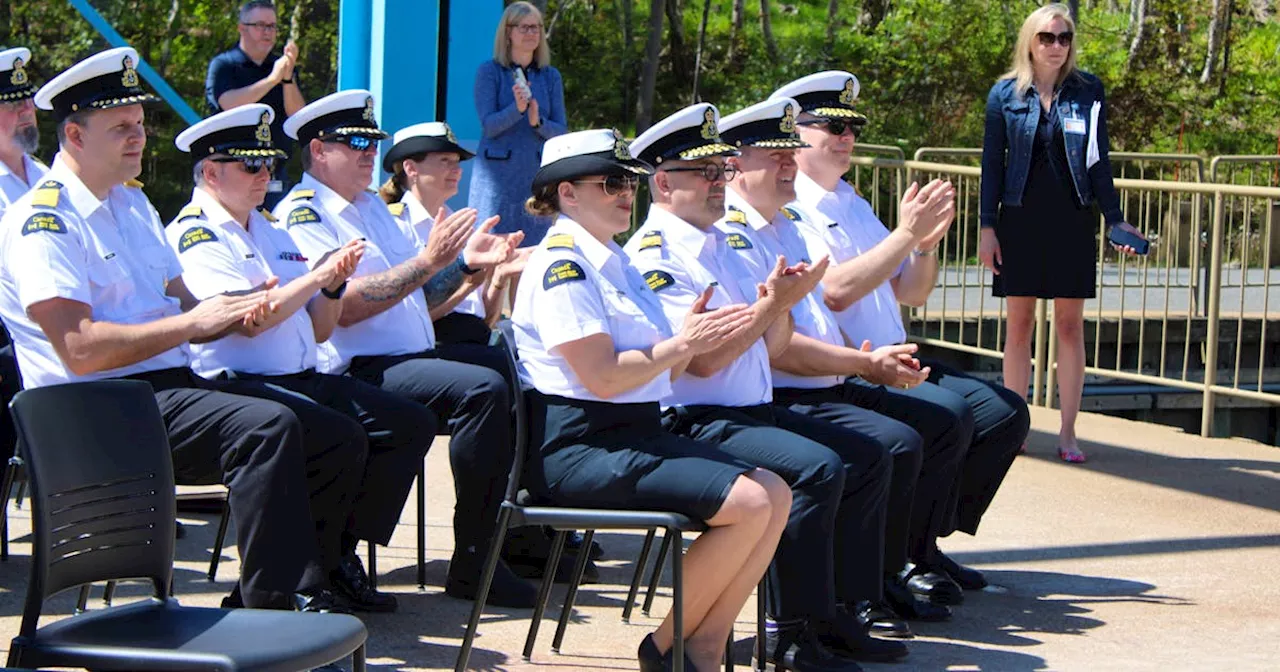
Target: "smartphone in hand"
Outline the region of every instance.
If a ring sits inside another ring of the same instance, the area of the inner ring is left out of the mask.
[[[1118,226],[1110,226],[1108,236],[1110,242],[1118,246],[1123,247],[1127,246],[1132,248],[1139,255],[1146,255],[1149,250],[1149,241],[1137,235]]]
[[[522,67],[516,66],[514,69],[513,78],[516,84],[522,88],[525,93],[526,97],[531,97],[531,89]]]

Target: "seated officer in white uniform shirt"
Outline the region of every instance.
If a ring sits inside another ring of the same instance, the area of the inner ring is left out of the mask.
[[[285,132],[299,141],[305,177],[277,206],[275,226],[288,234],[303,255],[314,261],[352,239],[365,239],[365,250],[344,294],[338,326],[320,347],[321,371],[346,374],[426,405],[448,425],[450,457],[457,499],[453,524],[455,549],[445,587],[448,595],[473,600],[513,459],[508,385],[500,374],[489,368],[444,359],[438,354],[425,294],[450,294],[461,285],[463,277],[478,271],[466,263],[493,264],[506,260],[511,252],[506,238],[474,232],[475,210],[447,226],[436,226],[425,246],[402,230],[381,199],[364,188],[370,183],[377,155],[377,142],[387,136],[376,125],[373,96],[366,90],[339,91],[310,104],[285,121]],[[537,590],[500,563],[488,601],[499,606],[531,607]]]
[[[930,507],[914,505],[916,501],[936,499],[935,491],[916,487],[926,446],[918,432],[909,425],[841,400],[845,379],[855,375],[912,386],[924,379],[911,356],[916,346],[892,346],[869,352],[849,347],[824,302],[821,283],[792,310],[795,327],[787,348],[771,358],[775,404],[839,425],[870,438],[894,459],[883,544],[872,557],[866,557],[867,549],[854,549],[862,563],[859,574],[864,580],[846,592],[845,601],[868,601],[875,609],[860,614],[869,623],[906,619],[939,620],[948,617],[949,611],[917,600],[895,577],[906,562],[912,530],[926,528]],[[797,102],[781,98],[754,105],[720,120],[722,138],[741,148],[741,156],[726,160],[738,170],[726,189],[727,214],[716,226],[729,235],[730,248],[736,250],[757,281],[765,281],[779,254],[796,263],[810,260],[802,237],[784,205],[794,199],[795,147],[802,144],[796,131]],[[780,136],[793,142],[779,143]]]
[[[867,201],[841,178],[849,169],[858,131],[866,119],[854,109],[860,85],[854,74],[832,70],[805,77],[781,88],[773,95],[794,98],[801,105],[800,134],[811,147],[797,152],[796,204],[804,216],[798,224],[812,254],[831,254],[835,264],[823,282],[826,300],[843,332],[853,344],[869,341],[872,347],[903,343],[906,337],[899,304],[924,305],[938,275],[937,248],[953,219],[945,218],[932,227],[900,228],[891,233],[878,219]],[[958,530],[974,534],[1029,430],[1029,415],[1023,398],[1001,386],[992,386],[934,360],[921,360],[930,370],[929,380],[905,390],[854,380],[848,392],[858,405],[913,424],[929,441],[928,427],[911,419],[927,417],[934,428],[953,427],[970,429],[959,438],[965,446],[962,466],[952,483],[938,534],[944,536]],[[936,538],[913,562],[920,566],[914,573],[942,572],[965,589],[980,589],[987,584],[980,572],[959,565],[936,549]],[[927,594],[930,590],[913,577],[909,584]],[[924,189],[945,189],[950,185],[931,185]]]
[[[91,56],[53,79],[36,94],[37,107],[52,110],[61,149],[43,183],[13,204],[0,221],[0,314],[11,329],[26,388],[105,378],[134,378],[151,382],[167,428],[176,479],[182,483],[227,484],[242,565],[241,579],[230,602],[259,608],[346,609],[330,590],[324,564],[349,516],[365,449],[361,427],[346,417],[258,383],[206,381],[191,372],[187,342],[214,340],[232,331],[247,332],[272,313],[272,302],[264,291],[215,296],[197,303],[182,281],[180,263],[165,241],[160,220],[136,181],[146,140],[142,103],[158,100],[140,87],[133,48],[117,48]]]
[[[332,586],[358,611],[395,611],[395,597],[374,590],[355,550],[358,539],[386,545],[390,540],[422,460],[434,439],[437,424],[434,414],[422,405],[351,378],[317,372],[317,341],[326,339],[340,318],[342,293],[363,252],[363,242],[354,240],[318,260],[312,269],[287,234],[273,227],[267,213],[257,210],[265,198],[274,163],[286,157],[271,138],[272,108],[262,104],[250,104],[212,116],[183,131],[174,142],[178,149],[193,155],[195,188],[191,200],[165,232],[182,265],[184,283],[197,299],[258,288],[274,277],[280,284],[270,292],[278,307],[251,335],[232,334],[212,342],[192,344],[193,368],[200,376],[257,380],[301,394],[362,424],[368,437],[368,454],[351,519],[342,529],[340,555],[331,571]]]
[[[21,47],[0,51],[0,215],[13,202],[39,183],[47,168],[31,156],[37,149],[39,137],[36,122],[35,107],[32,101],[36,88],[25,69],[30,60],[31,55],[28,49]],[[0,401],[5,407],[20,388],[16,360],[7,331],[0,329],[0,390]],[[0,418],[0,451],[7,451],[14,443],[16,438],[11,419],[6,412]]]
[[[461,163],[475,156],[460,145],[446,122],[428,122],[413,125],[397,131],[393,137],[393,145],[383,158],[383,168],[390,176],[380,189],[379,194],[402,225],[416,234],[419,240],[427,240],[438,216],[444,220],[465,215],[449,208],[447,201],[457,194],[462,174]],[[450,295],[427,297],[439,347],[464,344],[487,346],[492,327],[500,316],[502,298],[508,283],[518,276],[530,250],[514,255],[512,260],[466,277],[460,287]],[[515,232],[508,239],[518,246],[523,237],[523,232]],[[505,353],[501,362],[505,369]]]
[[[654,124],[630,145],[635,157],[656,167],[649,187],[654,201],[644,225],[630,239],[625,250],[659,300],[672,329],[679,325],[706,288],[714,287],[708,308],[731,304],[752,304],[750,328],[739,338],[692,358],[684,374],[673,381],[671,394],[662,400],[664,429],[676,434],[718,445],[721,451],[780,475],[792,489],[792,506],[786,529],[771,567],[767,659],[780,669],[817,670],[858,670],[857,664],[831,653],[859,659],[894,660],[907,653],[905,646],[871,638],[850,613],[837,608],[838,592],[849,580],[835,578],[855,565],[842,553],[837,561],[836,547],[880,544],[891,462],[872,441],[837,426],[773,406],[769,355],[785,346],[791,332],[789,310],[815,287],[828,263],[790,266],[780,258],[765,282],[758,284],[727,244],[728,235],[713,226],[724,215],[725,157],[738,154],[719,137],[717,108],[701,102]]]

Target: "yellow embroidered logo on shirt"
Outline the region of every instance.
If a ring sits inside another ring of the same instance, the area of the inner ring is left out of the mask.
[[[752,249],[753,245],[748,238],[738,233],[733,233],[727,237],[726,241],[730,248],[735,249]]]
[[[290,212],[287,218],[286,227],[290,228],[296,225],[310,223],[314,223],[322,221],[319,215],[312,207],[303,206],[294,209]]]
[[[67,228],[59,216],[53,213],[35,213],[25,223],[22,230],[22,235],[28,235],[32,233],[43,232],[47,232],[63,234],[67,233]]]
[[[572,234],[562,233],[549,236],[546,240],[544,246],[548,249],[573,249],[575,245]]]
[[[214,242],[218,240],[217,236],[209,228],[202,226],[197,226],[188,230],[181,236],[178,247],[180,252],[184,252],[199,244],[210,242]]]
[[[644,278],[648,286],[652,291],[656,292],[674,285],[675,281],[672,275],[666,272],[659,270],[654,270],[645,274]]]
[[[543,289],[548,290],[563,283],[584,280],[586,276],[581,266],[573,260],[564,260],[553,263],[547,270],[543,280]]]

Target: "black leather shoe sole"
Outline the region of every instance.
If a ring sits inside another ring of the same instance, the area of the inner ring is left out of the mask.
[[[915,636],[909,625],[905,621],[899,620],[878,620],[870,623],[867,627],[868,634],[880,637],[896,639],[913,639]]]
[[[932,586],[927,588],[919,587],[909,582],[908,587],[916,596],[935,605],[956,606],[963,604],[964,600],[963,591],[953,583],[949,588],[946,584]]]
[[[398,610],[398,602],[395,597],[384,593],[375,593],[376,596],[362,597],[357,597],[344,590],[335,587],[336,592],[343,598],[353,611],[376,613],[391,613]]]

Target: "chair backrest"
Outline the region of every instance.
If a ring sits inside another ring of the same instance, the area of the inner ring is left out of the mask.
[[[501,348],[506,354],[509,375],[508,380],[515,381],[516,389],[511,390],[512,412],[514,423],[513,437],[515,450],[514,459],[505,494],[505,502],[515,502],[524,470],[524,465],[529,442],[528,429],[528,421],[525,397],[521,385],[517,361],[518,357],[514,335],[514,324],[508,319],[502,319],[497,324],[491,336],[490,345]]]
[[[23,636],[34,632],[44,599],[63,590],[98,581],[139,578],[152,580],[157,598],[167,599],[172,570],[176,511],[171,455],[164,424],[150,384],[131,380],[106,380],[36,388],[18,393],[9,406],[29,473],[34,534],[32,568],[22,626]]]

